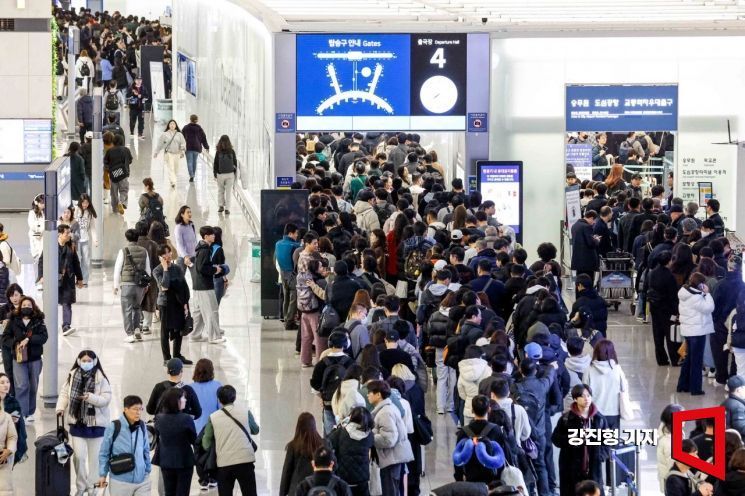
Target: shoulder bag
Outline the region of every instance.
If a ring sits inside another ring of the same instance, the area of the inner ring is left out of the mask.
[[[113,454],[113,447],[122,427],[120,420],[114,420],[114,432],[112,440],[112,451],[109,458],[110,464],[110,470],[112,474],[119,475],[131,472],[135,469],[135,452],[137,444],[137,440],[142,429],[142,423],[141,421],[136,432],[134,444],[131,453]]]
[[[141,288],[145,288],[149,286],[152,279],[150,275],[149,276],[145,270],[139,268],[134,261],[129,250],[129,248],[125,248],[125,255],[128,261],[132,267],[134,272],[134,281],[137,286]]]
[[[245,426],[236,419],[224,408],[220,410],[234,422],[236,423],[246,436],[250,443],[255,453],[257,450],[257,445],[249,433]],[[249,413],[249,419],[250,417],[250,411]]]
[[[619,410],[621,419],[626,420],[632,420],[635,418],[634,409],[631,402],[628,390],[628,383],[623,370],[619,368],[620,375]]]

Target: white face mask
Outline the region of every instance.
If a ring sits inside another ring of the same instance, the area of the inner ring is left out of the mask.
[[[707,232],[701,231],[701,235],[703,239],[704,238],[708,237],[711,233],[710,231]]]

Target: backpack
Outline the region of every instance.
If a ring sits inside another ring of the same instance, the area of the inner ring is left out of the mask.
[[[453,461],[456,466],[464,466],[468,463],[475,457],[481,467],[496,474],[496,471],[504,465],[505,461],[505,452],[499,444],[488,437],[488,434],[498,426],[488,423],[482,430],[478,437],[472,429],[468,426],[464,426],[462,430],[468,437],[459,441],[456,446],[453,456]],[[486,457],[479,455],[480,445],[485,447]],[[485,462],[491,462],[489,467]]]
[[[426,262],[426,256],[423,252],[418,249],[415,249],[406,257],[404,269],[407,278],[412,280],[416,280],[420,277],[421,269],[422,265]]]
[[[312,279],[312,275],[306,271],[302,273],[298,274],[296,287],[297,299],[297,306],[298,310],[305,313],[309,313],[317,311],[320,306],[320,302],[312,290],[306,283]]]
[[[376,204],[373,208],[379,219],[380,226],[383,226],[393,213],[389,207],[389,204],[384,205],[384,206]]]
[[[85,77],[89,77],[90,75],[90,69],[87,63],[83,63],[81,66],[80,72],[81,76]]]
[[[153,221],[157,221],[165,227],[166,225],[163,212],[163,207],[160,201],[158,195],[152,196],[146,194],[148,202],[143,217],[146,222],[150,225]],[[166,235],[167,233],[167,226],[166,228]]]
[[[307,492],[307,496],[337,496],[338,493],[334,490],[337,485],[336,478],[332,476],[327,485],[323,486],[314,486]]]
[[[570,378],[569,391],[566,395],[563,400],[563,411],[569,410],[574,400],[571,396],[571,389],[576,385],[582,384],[582,374],[579,373],[568,368],[566,368]]]
[[[323,375],[321,385],[321,397],[325,404],[329,406],[334,394],[339,388],[346,373],[346,369],[353,364],[353,360],[348,356],[341,357],[341,362],[332,362],[329,357],[325,357],[323,360],[326,365]]]
[[[620,163],[625,163],[628,158],[629,152],[633,147],[633,143],[629,143],[628,140],[623,140],[619,146],[619,157]]]
[[[233,156],[231,153],[223,152],[218,155],[218,174],[227,174],[235,172],[235,166],[233,160]]]
[[[111,112],[115,112],[119,110],[119,100],[116,94],[109,92],[106,97],[105,104],[105,109]]]

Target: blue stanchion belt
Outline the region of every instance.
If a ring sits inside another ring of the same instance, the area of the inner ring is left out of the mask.
[[[611,451],[611,457],[626,475],[626,482],[628,486],[635,494],[639,494],[635,480],[635,475],[616,455],[615,451]]]

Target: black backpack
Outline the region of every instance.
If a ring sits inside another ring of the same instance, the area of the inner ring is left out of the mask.
[[[384,224],[391,216],[393,212],[390,207],[389,209],[389,204],[383,205],[385,206],[379,205],[375,205],[373,208],[376,213],[378,217],[381,228]]]
[[[145,195],[148,201],[147,206],[144,212],[143,218],[149,225],[156,221],[162,224],[164,228],[166,237],[169,235],[169,229],[165,220],[163,210],[163,206],[159,200],[159,196],[155,196]]]
[[[519,382],[515,384],[512,396],[513,401],[524,408],[528,414],[529,418],[534,422],[545,419],[545,398],[543,401],[532,392],[522,387]]]
[[[323,359],[326,366],[323,375],[321,385],[321,397],[325,404],[330,404],[334,394],[341,384],[346,373],[347,367],[351,366],[353,361],[350,357],[345,355],[341,359],[339,362],[334,362],[328,357]]]
[[[314,486],[307,492],[307,496],[337,496],[338,493],[335,490],[337,483],[336,478],[332,477],[327,485],[321,486]]]
[[[220,152],[218,159],[218,173],[222,174],[235,173],[235,166],[233,161],[233,157],[232,153],[224,152]]]
[[[89,67],[87,63],[82,64],[80,71],[81,75],[81,76],[86,77],[90,76],[90,71]]]
[[[119,110],[119,100],[116,94],[109,92],[106,97],[105,105],[105,109],[108,111],[115,112]]]

